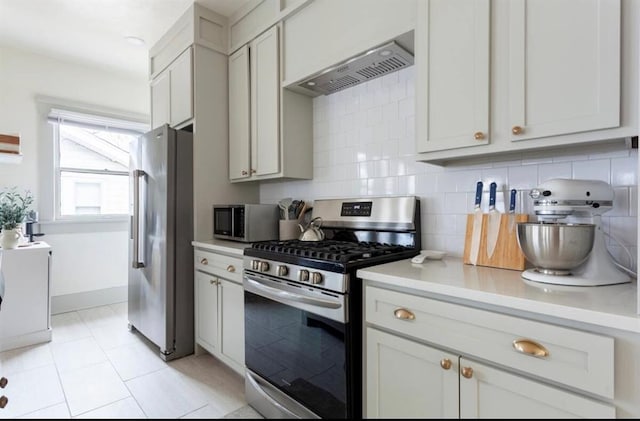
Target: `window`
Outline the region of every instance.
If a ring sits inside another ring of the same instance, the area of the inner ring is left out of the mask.
[[[53,125],[54,149],[54,162],[56,219],[80,219],[88,216],[101,218],[123,216],[129,214],[129,146],[130,142],[148,130],[148,125],[140,123],[52,108],[47,120]]]

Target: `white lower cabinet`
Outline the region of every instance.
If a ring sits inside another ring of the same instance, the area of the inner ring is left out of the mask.
[[[244,291],[241,282],[242,259],[204,251],[196,250],[195,255],[196,262],[195,281],[195,314],[196,344],[203,348],[239,373],[244,375]],[[227,276],[221,278],[220,273]]]
[[[366,286],[366,322],[365,377],[366,393],[365,412],[367,418],[569,418],[581,417],[616,418],[616,407],[605,400],[613,398],[613,338],[430,299],[412,294]]]

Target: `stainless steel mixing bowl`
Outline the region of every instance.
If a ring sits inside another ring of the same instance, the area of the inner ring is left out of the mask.
[[[587,260],[594,244],[595,224],[578,224],[533,222],[535,223],[517,223],[517,237],[518,243],[526,259],[534,265],[539,272],[554,275],[568,275],[572,269],[576,268]]]

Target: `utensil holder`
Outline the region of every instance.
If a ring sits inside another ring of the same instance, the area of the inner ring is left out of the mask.
[[[298,239],[301,233],[300,227],[299,227],[297,218],[292,220],[279,220],[279,240],[287,240]]]

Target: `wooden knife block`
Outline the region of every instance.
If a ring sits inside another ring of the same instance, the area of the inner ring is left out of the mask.
[[[476,265],[499,268],[517,270],[521,271],[525,269],[526,260],[518,244],[517,237],[517,222],[528,222],[529,214],[514,214],[515,219],[513,232],[508,231],[508,214],[501,214],[499,233],[495,249],[491,259],[487,255],[487,248],[488,214],[483,214],[478,255]],[[471,264],[469,256],[473,229],[474,215],[470,213],[467,217],[463,261],[466,264]]]

